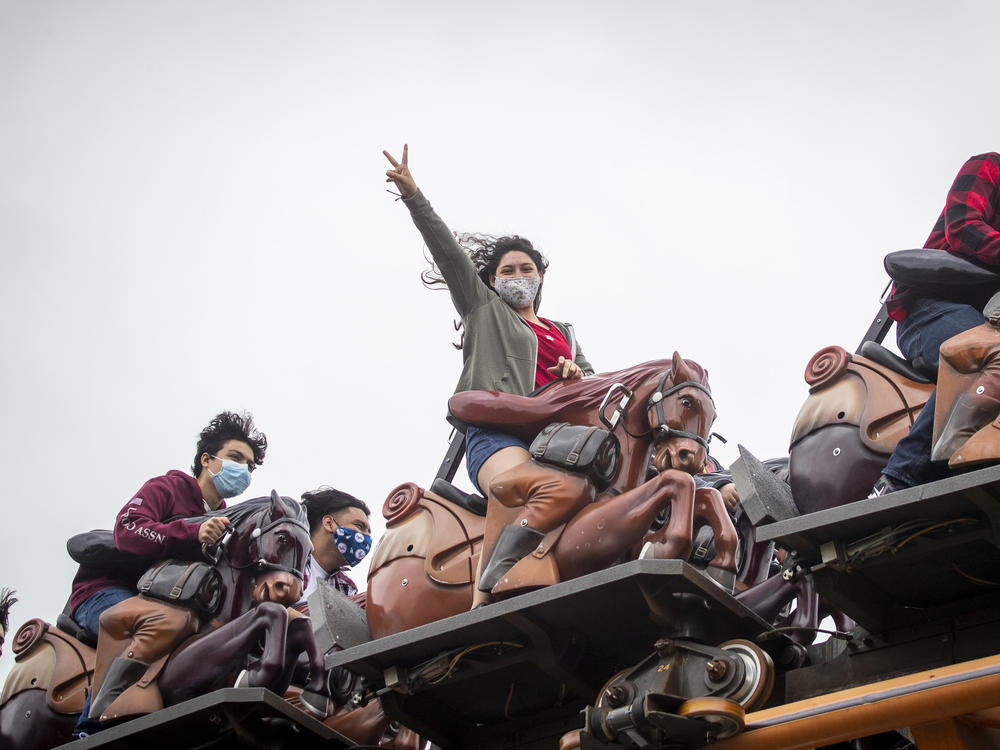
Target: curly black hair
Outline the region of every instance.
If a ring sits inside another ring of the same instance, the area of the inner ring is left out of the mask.
[[[491,288],[490,277],[495,275],[500,262],[505,254],[514,251],[525,252],[535,264],[540,274],[544,274],[549,266],[549,262],[542,253],[535,248],[529,240],[517,235],[511,235],[499,237],[478,233],[456,233],[456,238],[460,246],[465,249],[477,270],[479,277],[487,287]],[[438,267],[428,258],[431,268],[421,273],[421,281],[429,288],[446,288],[447,285]],[[541,302],[541,288],[539,288],[533,304],[536,314]],[[452,345],[461,350],[464,339],[463,332],[462,342]],[[456,322],[456,330],[461,330],[461,324]]]
[[[352,495],[329,486],[322,486],[315,490],[309,491],[302,494],[302,505],[305,509],[309,520],[310,533],[315,532],[320,526],[324,516],[334,514],[349,507],[357,507],[370,517],[371,512],[367,504]]]
[[[195,477],[199,477],[202,470],[200,459],[203,453],[213,455],[218,452],[227,441],[234,440],[244,442],[251,448],[255,465],[262,465],[268,445],[266,435],[256,430],[252,416],[246,412],[239,414],[227,411],[216,415],[200,433],[192,468]]]
[[[9,616],[11,607],[19,600],[14,596],[15,591],[8,588],[4,588],[0,590],[0,631],[2,631],[2,635],[0,635],[0,644],[2,644],[7,632],[9,628]]]

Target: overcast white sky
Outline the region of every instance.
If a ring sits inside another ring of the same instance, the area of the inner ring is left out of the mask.
[[[716,451],[728,463],[739,440],[761,457],[782,455],[806,389],[801,373],[813,352],[832,343],[854,348],[878,307],[884,253],[923,244],[960,164],[970,155],[997,149],[1000,114],[995,79],[1000,6],[993,2],[505,2],[36,2],[0,2],[0,238],[1,452],[6,482],[0,553],[0,584],[19,590],[11,630],[35,615],[52,621],[65,603],[75,569],[63,544],[75,532],[106,526],[146,478],[190,465],[197,432],[222,409],[251,409],[272,446],[247,496],[299,493],[329,482],[380,507],[389,489],[406,480],[428,485],[446,447],[445,404],[460,370],[449,297],[421,287],[422,243],[404,208],[384,192],[382,149],[409,143],[415,179],[453,229],[527,235],[551,258],[542,314],[574,323],[588,358],[603,372],[679,351],[709,368],[727,446]]]

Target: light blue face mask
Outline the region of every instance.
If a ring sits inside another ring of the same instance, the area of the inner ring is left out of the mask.
[[[219,473],[213,473],[208,469],[215,487],[221,498],[230,498],[240,495],[249,487],[251,480],[249,468],[245,465],[234,461],[213,456],[221,461],[221,467]]]

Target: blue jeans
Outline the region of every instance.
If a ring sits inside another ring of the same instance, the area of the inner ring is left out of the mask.
[[[82,627],[96,638],[100,631],[100,617],[103,612],[120,602],[130,598],[136,595],[135,590],[125,587],[113,586],[101,590],[93,594],[81,603],[73,613],[73,619]],[[88,691],[81,715],[73,729],[73,736],[85,736],[101,729],[100,721],[88,719],[92,691]]]
[[[73,619],[96,639],[99,633],[100,616],[104,611],[121,602],[136,595],[136,590],[120,586],[112,586],[100,590],[90,596],[79,605],[73,613]]]
[[[904,321],[897,325],[897,342],[902,355],[910,361],[920,357],[936,369],[938,363],[940,346],[947,339],[984,323],[985,319],[981,312],[970,305],[935,299],[919,299],[914,302]],[[915,421],[908,435],[897,444],[883,473],[908,486],[913,486],[944,477],[948,472],[946,464],[931,464],[933,421],[936,399],[936,389]]]
[[[529,446],[519,439],[508,434],[469,425],[466,431],[466,463],[468,474],[473,484],[485,497],[487,492],[479,487],[477,479],[479,471],[486,460],[499,450],[507,447],[518,446],[523,448],[527,451]]]

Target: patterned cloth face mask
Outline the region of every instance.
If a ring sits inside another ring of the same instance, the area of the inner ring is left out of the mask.
[[[541,276],[536,275],[527,277],[505,278],[495,278],[494,288],[500,298],[513,309],[523,309],[533,304],[541,283]]]
[[[208,469],[213,483],[220,496],[227,499],[242,494],[249,486],[251,481],[249,468],[245,465],[226,459],[219,458],[222,465],[218,473],[213,473]]]
[[[338,526],[333,533],[335,544],[348,566],[354,567],[367,555],[371,548],[372,540],[370,535],[354,529]]]

